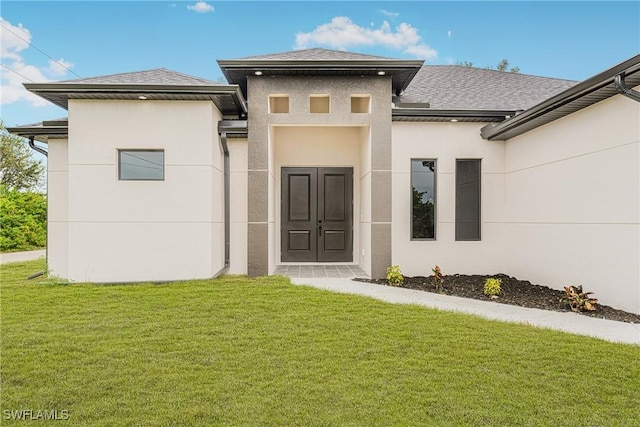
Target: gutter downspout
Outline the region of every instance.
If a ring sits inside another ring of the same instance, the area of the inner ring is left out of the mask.
[[[625,75],[622,73],[615,76],[614,82],[616,90],[621,94],[625,96],[638,102],[640,102],[640,92],[634,90],[627,86],[624,80]]]
[[[220,138],[220,144],[223,151],[223,173],[224,195],[224,241],[225,245],[224,254],[224,265],[222,269],[215,274],[212,278],[216,278],[224,274],[228,271],[230,264],[230,160],[227,142],[227,132],[225,130],[219,132]]]
[[[34,136],[30,136],[29,139],[29,147],[38,152],[46,157],[48,157],[48,152],[42,148],[35,145],[34,140]]]
[[[230,158],[227,140],[227,134],[246,135],[247,131],[247,120],[222,120],[218,122],[218,133],[220,136],[220,145],[222,149],[224,161],[223,165],[224,187],[224,222],[225,244],[225,256],[224,267],[212,277],[215,278],[227,272],[230,265]]]

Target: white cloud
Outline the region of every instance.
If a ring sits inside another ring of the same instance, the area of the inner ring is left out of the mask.
[[[379,12],[390,18],[395,18],[399,16],[400,14],[396,12],[392,12],[384,9],[379,9]]]
[[[62,58],[56,61],[49,59],[49,69],[48,69],[50,73],[56,76],[64,76],[68,71],[68,70],[72,68],[74,64],[70,62],[66,61]]]
[[[28,48],[31,39],[31,35],[28,29],[24,28],[21,23],[16,26],[13,25],[9,22],[0,17],[0,35],[1,57],[4,59],[10,59],[17,60],[21,58],[18,52]]]
[[[0,104],[4,105],[22,100],[28,101],[34,106],[43,106],[50,105],[48,102],[26,90],[22,84],[26,82],[46,82],[50,81],[46,74],[58,77],[64,76],[73,65],[72,63],[61,59],[57,61],[49,60],[47,66],[38,66],[25,63],[21,53],[29,48],[32,38],[30,31],[21,24],[14,25],[0,17],[0,40],[2,64],[0,71],[1,91]]]
[[[205,13],[214,12],[215,8],[211,5],[203,1],[200,1],[196,3],[197,4],[187,6],[187,9],[192,10],[198,13]]]
[[[34,106],[45,106],[50,104],[43,99],[26,90],[21,83],[32,81],[33,82],[46,82],[50,80],[45,77],[41,70],[35,66],[26,64],[20,59],[12,63],[6,67],[2,67],[1,72],[1,95],[0,102],[2,105],[12,103],[21,100],[25,100],[29,102]]]
[[[452,31],[450,30],[448,30],[447,34],[448,38],[451,38],[452,34]]]
[[[381,46],[402,52],[423,59],[433,59],[437,57],[437,52],[424,43],[416,28],[406,23],[401,23],[393,31],[388,22],[384,21],[380,28],[374,29],[365,28],[354,23],[347,17],[334,17],[330,23],[322,24],[309,33],[296,33],[296,49],[303,49],[315,46],[321,46],[341,50],[345,50],[359,46]]]

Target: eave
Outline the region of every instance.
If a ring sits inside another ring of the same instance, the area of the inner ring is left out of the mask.
[[[75,99],[149,100],[175,100],[208,101],[213,102],[223,115],[233,117],[244,117],[247,111],[247,107],[245,99],[237,85],[217,85],[213,86],[199,85],[190,86],[184,85],[157,85],[135,84],[97,84],[67,83],[24,83],[26,89],[62,108],[68,109],[68,99]]]
[[[45,143],[50,139],[68,139],[68,119],[56,119],[37,123],[12,127],[6,127],[7,131],[12,134],[27,138],[33,137],[37,141]]]
[[[517,115],[498,124],[490,124],[482,128],[481,135],[484,139],[493,140],[507,140],[561,118],[613,96],[619,93],[615,87],[614,80],[617,75],[624,74],[627,85],[633,87],[640,85],[640,54],[629,59],[556,95],[541,103]]]
[[[423,108],[392,108],[392,121],[428,122],[502,122],[507,119],[516,115],[518,111],[512,110],[450,110]]]
[[[423,65],[423,60],[393,60],[389,59],[377,60],[319,60],[315,61],[305,60],[243,60],[221,60],[217,61],[227,81],[233,84],[238,84],[243,92],[247,94],[247,77],[256,76],[256,72],[260,72],[262,76],[305,76],[309,77],[322,76],[361,76],[366,77],[380,76],[379,73],[383,73],[387,77],[391,77],[393,90],[397,95],[404,90]]]

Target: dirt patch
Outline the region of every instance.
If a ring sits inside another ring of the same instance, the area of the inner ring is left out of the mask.
[[[501,274],[489,276],[479,275],[456,275],[445,275],[441,294],[475,299],[532,308],[542,309],[561,312],[572,312],[565,299],[565,292],[534,284]],[[580,314],[591,317],[600,318],[631,323],[640,323],[640,315],[623,311],[607,306],[598,304],[596,311],[581,312]],[[419,276],[405,277],[404,284],[400,287],[430,292],[438,293],[432,276],[427,277]],[[485,280],[491,277],[501,279],[501,294],[496,298],[492,298],[483,294]],[[355,279],[353,280],[385,285],[389,285],[386,279]],[[595,294],[591,297],[598,298]]]

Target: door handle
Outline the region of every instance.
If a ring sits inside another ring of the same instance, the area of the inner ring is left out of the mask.
[[[318,236],[321,236],[322,234],[322,220],[318,220]]]

